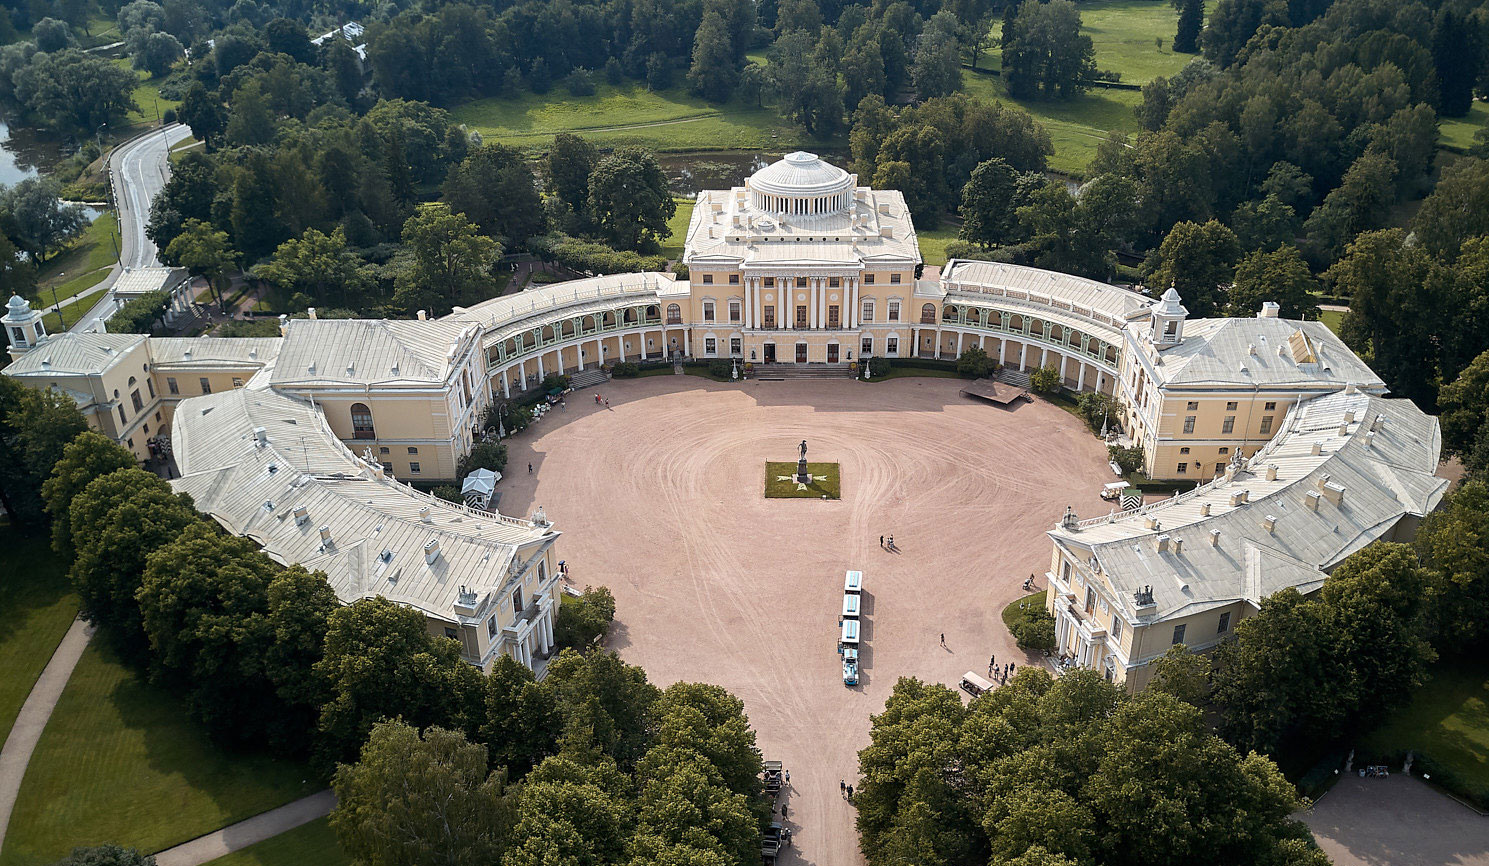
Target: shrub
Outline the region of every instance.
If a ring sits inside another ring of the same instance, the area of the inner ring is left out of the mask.
[[[672,273],[679,279],[690,279],[690,272],[688,266],[680,262],[677,262],[672,267]]]
[[[1052,649],[1056,646],[1055,633],[1055,620],[1039,600],[1037,599],[1028,602],[1022,607],[1011,612],[1007,624],[1020,649],[1028,651],[1039,651]]]
[[[556,390],[565,390],[569,387],[570,379],[568,376],[556,373],[549,373],[544,379],[542,385],[542,392],[547,393]]]
[[[460,488],[450,485],[441,485],[433,487],[430,492],[435,496],[439,498],[453,503],[464,504],[464,499],[462,494]]]
[[[216,336],[223,337],[281,337],[279,324],[277,319],[271,318],[249,320],[233,320],[225,323],[217,329]]]
[[[1032,390],[1041,394],[1053,394],[1061,388],[1062,382],[1059,371],[1052,367],[1042,367],[1030,372],[1030,382]]]
[[[507,463],[507,449],[504,443],[492,441],[483,441],[475,444],[467,455],[458,464],[458,475],[462,478],[475,469],[483,468],[502,473]]]
[[[1144,454],[1142,449],[1136,447],[1126,448],[1115,445],[1109,445],[1108,452],[1110,461],[1116,463],[1125,475],[1141,471],[1144,461]]]
[[[707,362],[707,371],[710,376],[717,379],[728,380],[732,378],[733,366],[729,360],[723,359],[712,359]]]
[[[885,375],[889,372],[891,366],[890,359],[886,357],[876,356],[869,359],[868,364],[868,371],[872,377],[881,377]]]
[[[1077,409],[1092,431],[1099,433],[1104,419],[1109,428],[1117,426],[1120,418],[1120,404],[1111,396],[1097,392],[1085,392],[1077,397]]]
[[[614,617],[616,600],[606,587],[593,587],[585,590],[582,596],[575,598],[564,593],[554,627],[554,641],[558,648],[585,649],[607,631]]]
[[[572,96],[579,97],[585,97],[593,95],[596,91],[596,85],[593,75],[589,70],[577,69],[566,78],[565,87]]]
[[[612,377],[627,378],[634,378],[639,376],[640,372],[639,366],[634,362],[619,362],[614,365],[611,370]]]
[[[995,369],[996,364],[981,347],[974,346],[964,351],[959,357],[957,363],[957,371],[963,378],[976,379],[985,378]]]
[[[175,109],[169,108],[162,113],[162,123],[168,125],[177,122],[177,114]]]
[[[128,301],[106,321],[106,330],[113,333],[149,333],[155,322],[162,318],[170,302],[170,295],[164,291],[154,291]]]
[[[604,67],[604,72],[607,82],[612,85],[619,85],[624,82],[625,76],[624,69],[620,61],[616,57],[611,57],[606,63]]]
[[[576,271],[599,274],[651,271],[660,271],[666,267],[666,258],[659,255],[646,256],[633,252],[616,250],[601,243],[576,239],[560,233],[548,236],[530,239],[529,244],[533,251],[542,257]]]

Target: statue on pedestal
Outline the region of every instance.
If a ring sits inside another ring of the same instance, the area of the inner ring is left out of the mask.
[[[804,439],[799,445],[799,457],[796,475],[796,480],[798,483],[805,484],[811,481],[807,466],[807,444]]]

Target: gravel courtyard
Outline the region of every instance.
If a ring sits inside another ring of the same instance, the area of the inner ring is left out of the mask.
[[[617,381],[570,395],[568,408],[554,411],[510,442],[508,476],[501,484],[501,511],[524,516],[540,504],[564,535],[559,547],[576,585],[608,585],[617,599],[617,621],[606,643],[662,687],[680,679],[717,682],[743,699],[765,757],[784,761],[793,779],[787,798],[796,844],[780,862],[841,866],[860,863],[852,810],[834,783],[855,776],[857,751],[867,744],[870,721],[902,675],[954,686],[967,669],[985,672],[990,654],[1022,666],[1036,661],[1016,649],[999,616],[1032,571],[1042,589],[1051,547],[1045,534],[1069,503],[1085,518],[1108,511],[1096,492],[1110,477],[1104,447],[1070,414],[1043,401],[1001,408],[960,397],[958,379],[910,378],[870,384],[843,380],[718,384],[697,377],[661,376]],[[800,440],[808,440],[809,460],[841,463],[841,501],[763,498],[765,461],[795,459]],[[861,686],[844,688],[835,644],[845,570],[862,569],[866,587]],[[901,553],[880,550],[879,535],[893,534]],[[609,409],[594,404],[596,389],[611,401]]]

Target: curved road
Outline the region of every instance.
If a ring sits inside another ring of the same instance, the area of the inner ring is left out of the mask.
[[[99,286],[110,292],[72,327],[72,331],[89,331],[114,312],[117,307],[111,289],[124,269],[159,266],[158,251],[145,232],[152,202],[170,176],[168,157],[172,146],[191,137],[190,128],[177,122],[141,135],[114,148],[109,155],[109,173],[120,225],[121,243],[121,260]]]

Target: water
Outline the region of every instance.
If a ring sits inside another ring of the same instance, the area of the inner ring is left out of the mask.
[[[692,196],[701,190],[726,189],[741,185],[748,176],[781,158],[781,153],[734,151],[707,151],[690,153],[658,154],[658,161],[667,173],[675,194]],[[852,157],[845,151],[824,151],[817,152],[824,160],[847,169]]]
[[[52,166],[63,156],[58,142],[41,138],[34,130],[23,128],[12,129],[5,120],[0,119],[0,185],[9,186],[27,178],[39,175],[43,170]]]

